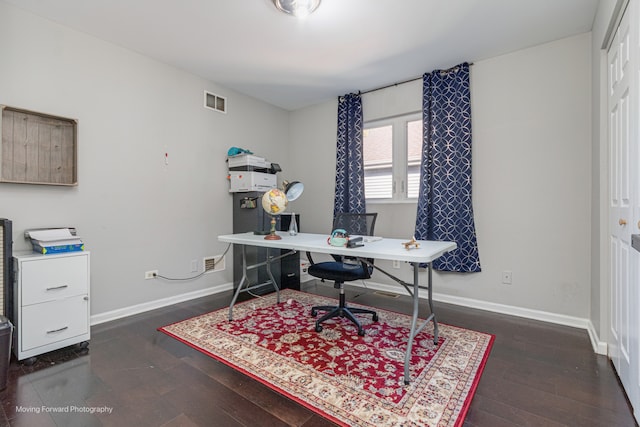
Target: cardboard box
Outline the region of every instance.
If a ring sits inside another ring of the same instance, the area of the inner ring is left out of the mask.
[[[230,188],[229,192],[265,191],[267,191],[277,186],[276,175],[272,174],[257,172],[231,171],[229,172],[230,180]]]

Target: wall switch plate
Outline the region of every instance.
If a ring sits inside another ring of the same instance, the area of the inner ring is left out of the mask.
[[[393,260],[393,268],[395,269],[399,269],[400,267],[400,261],[396,260]]]

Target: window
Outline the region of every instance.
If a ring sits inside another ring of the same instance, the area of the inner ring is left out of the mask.
[[[363,133],[364,166],[365,182],[365,196],[368,201],[400,201],[418,198],[420,179],[420,168],[422,148],[422,118],[420,114],[414,114],[394,118],[366,123]]]

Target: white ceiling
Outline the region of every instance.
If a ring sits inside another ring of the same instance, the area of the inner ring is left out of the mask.
[[[2,0],[51,20],[178,67],[235,90],[289,110],[319,103],[346,93],[374,88],[416,77],[434,69],[447,68],[465,61],[473,62],[569,36],[590,31],[599,0],[323,0],[318,10],[303,21],[277,11],[269,0]]]

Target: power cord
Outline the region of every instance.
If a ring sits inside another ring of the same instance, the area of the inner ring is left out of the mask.
[[[162,279],[170,281],[184,281],[193,280],[198,278],[204,275],[207,271],[204,271],[194,276],[181,278],[174,278],[161,275],[157,273],[153,273],[153,277]],[[232,244],[228,244],[225,250],[218,260],[214,261],[213,265],[215,270],[215,266],[223,259],[228,252]]]
[[[197,275],[189,277],[179,278],[173,278],[165,276],[155,273],[153,275],[154,278],[157,278],[172,281],[186,281],[195,279],[201,277],[206,272],[202,272]]]
[[[258,299],[264,299],[265,297],[254,293],[247,289],[245,292],[246,292],[251,296]],[[250,283],[249,286],[252,286]]]

